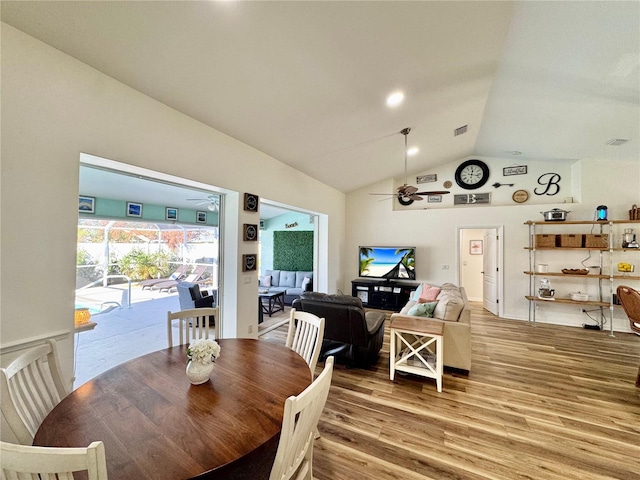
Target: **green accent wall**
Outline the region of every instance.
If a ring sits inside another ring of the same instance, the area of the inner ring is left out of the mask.
[[[276,231],[274,234],[274,269],[279,270],[304,271],[313,271],[313,249],[314,231]]]
[[[171,220],[166,220],[166,207],[171,207],[170,205],[164,206],[149,204],[143,204],[142,211],[142,217],[131,217],[126,215],[127,207],[127,201],[116,200],[99,197],[95,199],[95,214],[79,212],[79,217],[88,219],[99,218],[120,219],[133,222],[140,221],[150,221],[158,223],[171,223],[175,222]],[[218,226],[218,212],[212,212],[205,209],[198,210],[192,209],[178,208],[178,222],[188,224],[212,226]],[[204,211],[206,214],[206,223],[200,223],[196,222],[196,211]]]

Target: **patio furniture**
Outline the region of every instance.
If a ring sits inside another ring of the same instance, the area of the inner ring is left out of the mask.
[[[168,281],[179,280],[184,277],[187,273],[189,266],[184,264],[178,266],[176,270],[168,277],[144,280],[139,282],[138,285],[142,287],[142,291],[146,288],[151,289],[155,285]]]
[[[156,289],[160,291],[164,290],[168,292],[173,288],[183,281],[189,282],[193,282],[202,283],[202,278],[205,273],[209,267],[205,265],[200,265],[195,268],[194,272],[190,274],[183,280],[171,280],[159,283],[152,286],[152,290]]]
[[[203,295],[199,285],[196,283],[184,281],[176,285],[181,310],[184,310],[196,308],[213,307],[217,305],[217,291],[213,290],[211,295],[205,291],[205,295]]]
[[[68,393],[63,383],[60,367],[58,361],[57,349],[55,340],[50,339],[45,343],[30,350],[20,355],[5,368],[0,368],[0,409],[15,436],[21,444],[30,445],[37,430],[43,420],[49,413]]]

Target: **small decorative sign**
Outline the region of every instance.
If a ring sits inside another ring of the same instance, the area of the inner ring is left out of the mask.
[[[255,254],[244,254],[242,258],[242,267],[243,271],[255,271],[257,266],[257,255]]]
[[[429,195],[427,198],[427,202],[430,203],[441,203],[442,201],[442,195]]]
[[[207,216],[205,211],[196,211],[196,222],[199,223],[206,223],[207,220],[206,217]]]
[[[244,210],[247,211],[256,212],[258,211],[259,201],[259,196],[254,194],[246,193],[244,195]]]
[[[520,165],[518,166],[514,166],[504,167],[503,170],[503,176],[522,175],[527,174],[527,166],[525,165]]]
[[[557,173],[550,172],[541,175],[536,182],[543,187],[539,188],[535,188],[534,191],[535,194],[540,196],[544,195],[553,196],[560,192],[560,186],[561,176]]]
[[[454,195],[454,205],[467,205],[486,204],[490,204],[490,193],[477,193],[473,194],[460,194]]]
[[[297,227],[298,225],[297,221],[289,224],[285,224],[285,229],[288,229]]]
[[[243,225],[244,231],[243,240],[246,241],[257,241],[258,239],[258,229],[257,225],[253,224],[245,224]]]
[[[416,183],[419,184],[423,183],[436,182],[437,180],[437,174],[428,174],[426,175],[417,176],[416,179]]]

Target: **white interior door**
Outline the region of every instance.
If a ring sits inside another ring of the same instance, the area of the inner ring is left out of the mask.
[[[494,229],[487,229],[484,234],[483,269],[483,307],[494,315],[498,315],[498,278],[497,245],[497,231]]]

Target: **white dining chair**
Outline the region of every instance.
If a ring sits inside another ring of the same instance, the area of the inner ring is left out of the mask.
[[[99,441],[91,443],[87,448],[73,448],[41,447],[29,446],[0,442],[0,450],[2,461],[1,471],[3,480],[15,480],[31,478],[70,480],[74,479],[73,472],[86,471],[88,475],[88,480],[108,480],[104,444]]]
[[[16,358],[5,368],[0,368],[0,409],[15,437],[22,445],[30,445],[41,423],[46,416],[69,392],[64,385],[58,360],[57,347],[55,340],[50,339],[43,344],[30,349]]]
[[[309,366],[311,374],[311,378],[313,379],[323,340],[324,333],[325,319],[310,313],[297,310],[292,308],[290,312],[290,316],[288,332],[285,344],[303,357]]]
[[[179,340],[178,345],[187,344],[194,340],[202,338],[210,338],[212,332],[215,340],[220,339],[220,328],[219,307],[215,307],[207,308],[199,308],[183,310],[175,312],[168,312],[167,319],[167,325],[168,341],[169,347],[173,347],[173,327],[177,324],[179,332]],[[215,326],[210,328],[209,317],[213,317]]]
[[[293,478],[300,480],[304,479],[309,480],[313,479],[312,471],[314,432],[325,405],[330,388],[334,362],[332,355],[326,359],[324,370],[300,395],[289,397],[285,402],[283,424],[275,460],[268,480],[287,480]]]

